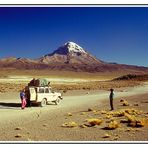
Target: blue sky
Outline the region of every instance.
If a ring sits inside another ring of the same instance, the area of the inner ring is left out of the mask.
[[[114,62],[133,65],[146,66],[148,67],[148,13],[148,8],[143,7],[96,7],[89,8],[87,7],[75,8],[69,7],[55,7],[51,8],[43,7],[42,8],[36,7],[20,7],[16,8],[14,7],[4,8],[0,7],[0,58],[11,56],[19,57],[36,58],[40,57],[43,55],[50,53],[58,47],[68,41],[74,41],[99,59],[109,62]]]

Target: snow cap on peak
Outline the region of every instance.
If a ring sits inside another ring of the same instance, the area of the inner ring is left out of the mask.
[[[77,44],[73,42],[66,42],[64,45],[68,48],[69,52],[79,52],[86,53],[86,51],[81,47]]]

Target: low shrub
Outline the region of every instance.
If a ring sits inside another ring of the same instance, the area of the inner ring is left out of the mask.
[[[111,135],[107,133],[101,138],[110,138],[111,136]]]
[[[66,127],[70,128],[77,127],[78,126],[76,122],[69,122],[62,124],[62,127]]]
[[[91,119],[87,119],[87,123],[88,122],[90,126],[100,125],[103,121],[100,119],[93,118]]]
[[[119,127],[119,123],[117,121],[113,120],[114,121],[111,121],[105,129],[112,130],[113,130]]]

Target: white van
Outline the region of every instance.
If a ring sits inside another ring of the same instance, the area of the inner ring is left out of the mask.
[[[31,103],[40,103],[40,104],[42,107],[47,105],[48,102],[54,102],[56,105],[59,104],[60,100],[63,99],[61,93],[53,92],[51,88],[52,87],[39,87],[31,86],[28,88],[29,92],[29,96]]]

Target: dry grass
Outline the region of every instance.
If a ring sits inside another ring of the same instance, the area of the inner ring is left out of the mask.
[[[114,116],[111,115],[106,115],[106,119],[110,119]]]
[[[112,116],[115,117],[120,117],[124,116],[125,112],[124,110],[118,110],[120,111],[111,112]]]
[[[73,127],[77,127],[79,125],[77,123],[72,121],[73,122],[67,122],[63,124],[62,123],[62,127],[73,128]]]
[[[45,123],[44,125],[43,123],[43,127],[47,127],[49,125]]]
[[[17,134],[16,136],[15,134],[15,138],[21,138],[23,136],[21,134]]]
[[[68,112],[70,113],[67,113],[68,116],[72,116],[72,113]]]
[[[81,112],[80,115],[86,115],[86,112]]]
[[[89,127],[84,124],[80,125],[81,128],[84,128]]]
[[[31,138],[27,138],[27,141],[32,141],[32,139]]]
[[[123,102],[123,106],[129,106],[129,105],[128,101],[124,100]]]
[[[90,79],[90,78],[103,80],[106,79],[112,79],[123,75],[123,72],[119,73],[115,72],[95,72],[97,73],[93,72],[94,73],[82,72],[67,71],[59,70],[60,71],[54,70],[22,70],[12,69],[8,69],[4,68],[6,69],[1,68],[0,75],[0,77],[6,77],[11,75],[22,76],[23,76],[42,77],[40,76],[44,77],[59,78],[72,78],[70,77],[77,78],[81,78]],[[125,71],[124,73],[126,74]]]
[[[88,90],[94,90],[98,89],[107,90],[114,86],[114,88],[128,87],[132,87],[140,84],[142,82],[129,80],[129,81],[124,80],[116,81],[110,81],[113,80],[115,78],[123,75],[123,73],[126,74],[126,72],[119,72],[121,73],[113,72],[101,72],[97,73],[77,72],[67,71],[41,70],[25,70],[7,69],[1,69],[0,74],[0,78],[5,79],[6,79],[10,76],[25,77],[29,77],[29,79],[34,78],[46,78],[53,79],[51,78],[66,79],[80,79],[87,80],[87,82],[83,82],[67,83],[61,84],[57,82],[55,83],[51,81],[52,87],[57,90],[63,90],[63,93],[66,93],[68,89],[69,90],[83,90],[81,89]],[[16,84],[15,82],[11,82],[10,84],[9,80],[4,83],[5,82],[0,82],[0,91],[3,92],[14,91],[18,91],[26,86],[28,82],[24,83],[21,82]]]
[[[119,135],[115,135],[112,140],[117,140],[121,137]]]
[[[129,126],[134,127],[144,127],[145,125],[145,120],[143,119],[138,119],[129,123]]]
[[[113,120],[112,122],[111,120],[107,127],[104,128],[108,130],[113,130],[119,127],[119,123],[117,121]]]
[[[125,117],[126,117],[128,121],[128,125],[132,127],[141,127],[145,126],[148,122],[148,119],[146,118],[140,118],[133,116],[135,115],[130,115],[127,113],[126,112]]]
[[[15,130],[21,130],[23,128],[17,127],[16,126]]]
[[[88,108],[88,111],[93,111],[93,109],[92,108]]]
[[[51,82],[52,88],[56,90],[62,90],[64,94],[65,93],[69,90],[94,90],[98,89],[103,90],[108,90],[113,86],[115,87],[113,88],[130,87],[136,86],[142,83],[138,82],[122,81],[117,82],[119,81],[94,81],[92,82],[84,82],[72,83],[56,84],[55,84]],[[22,82],[18,83],[12,82],[11,83],[7,82],[0,82],[0,92],[17,92],[21,90],[19,89],[23,89],[26,85],[27,86],[28,83],[20,83]]]
[[[105,134],[104,135],[102,138],[110,138],[111,136],[111,135],[107,133]]]
[[[120,102],[121,102],[123,106],[129,106],[129,104],[127,100],[123,99],[121,99]]]
[[[56,89],[61,90],[62,87],[62,90],[94,90],[98,89],[103,90],[109,90],[113,85],[115,89],[116,88],[129,87],[133,87],[138,85],[141,84],[140,82],[132,81],[133,82],[129,81],[95,81],[91,82],[83,82],[83,83],[81,82],[73,84],[53,84],[52,86]]]
[[[107,114],[107,111],[103,110],[101,110],[100,113],[103,114]]]
[[[103,121],[104,120],[93,118],[85,120],[88,122],[90,126],[100,125]]]
[[[129,109],[128,108],[124,110],[126,114],[127,113],[131,115],[139,115],[143,114],[143,111],[134,109],[133,108]]]

